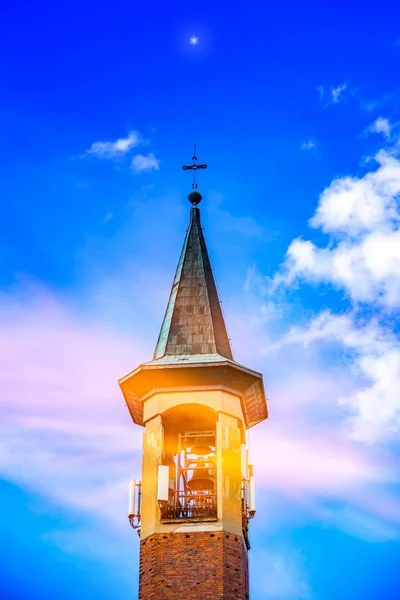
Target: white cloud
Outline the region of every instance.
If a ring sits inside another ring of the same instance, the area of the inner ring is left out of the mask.
[[[310,221],[311,226],[320,228],[326,233],[331,234],[332,238],[328,246],[319,247],[309,240],[295,239],[288,248],[283,276],[278,276],[275,282],[291,282],[296,279],[305,279],[316,283],[320,282],[329,283],[344,289],[352,300],[364,302],[378,302],[387,307],[400,308],[400,215],[397,204],[398,197],[400,193],[400,160],[384,151],[380,151],[375,158],[379,166],[376,171],[369,172],[360,178],[348,177],[336,179],[321,195],[315,215]]]
[[[342,100],[344,96],[344,92],[348,89],[348,82],[345,82],[335,87],[330,87],[329,89],[325,86],[321,85],[316,88],[319,93],[321,103],[325,98],[327,101],[325,107],[331,104],[338,104]]]
[[[325,310],[303,329],[293,327],[278,345],[294,344],[329,343],[335,342],[341,344],[349,353],[346,357],[355,375],[365,384],[360,388],[339,399],[339,403],[352,414],[348,422],[351,438],[369,443],[400,437],[400,342],[392,332],[380,326],[376,317],[359,323],[355,315],[335,315]]]
[[[332,103],[339,103],[342,97],[343,93],[346,89],[348,84],[347,83],[343,83],[334,88],[331,88],[330,92],[331,92]]]
[[[152,152],[147,155],[138,154],[133,157],[131,164],[132,170],[137,173],[155,170],[159,170],[159,161]]]
[[[301,144],[301,149],[304,150],[308,150],[312,149],[316,147],[316,143],[314,140],[310,139],[308,139]]]
[[[87,150],[84,156],[91,155],[103,159],[117,159],[127,155],[135,148],[148,142],[136,131],[131,131],[126,138],[120,138],[115,141],[110,141],[104,142],[100,141],[93,143],[91,147]],[[138,154],[134,155],[131,161],[131,168],[134,173],[138,173],[155,170],[159,170],[159,161],[153,153],[146,154]]]
[[[354,414],[350,421],[351,430],[354,439],[369,442],[384,441],[400,438],[400,349],[397,344],[379,356],[362,352],[356,362],[362,374],[368,378],[371,383],[350,397],[341,399],[340,402]]]
[[[380,134],[385,138],[389,139],[391,135],[391,125],[389,119],[380,117],[379,117],[367,128],[366,133],[373,133]]]
[[[142,139],[139,133],[135,131],[131,131],[126,138],[118,138],[117,140],[104,142],[100,141],[93,143],[90,148],[86,151],[86,155],[92,155],[98,157],[98,158],[111,159],[117,158],[123,156],[141,143]]]
[[[324,232],[352,235],[373,230],[391,222],[392,219],[399,218],[396,199],[400,191],[400,161],[385,151],[381,151],[374,157],[379,166],[377,170],[368,172],[362,178],[352,177],[345,177],[336,179],[322,192],[315,216],[311,219],[310,224],[314,227],[321,227]]]
[[[340,316],[324,311],[302,330],[292,329],[282,343],[323,344],[339,344],[345,351],[345,364],[355,378],[357,383],[352,390],[338,398],[340,405],[349,417],[346,422],[352,438],[371,443],[400,437],[400,341],[395,333],[383,325],[400,310],[400,215],[398,203],[400,195],[400,160],[395,154],[382,150],[374,157],[378,167],[370,170],[361,177],[344,177],[335,179],[321,194],[317,208],[309,224],[331,236],[327,245],[316,244],[311,240],[296,238],[289,246],[283,268],[273,279],[273,288],[301,281],[317,284],[328,284],[345,291],[351,306],[349,314]],[[361,315],[368,315],[362,320]]]

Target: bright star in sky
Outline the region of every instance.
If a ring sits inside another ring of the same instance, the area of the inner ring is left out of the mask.
[[[190,41],[190,44],[194,46],[195,45],[197,45],[199,40],[198,41],[198,37],[194,36],[192,36],[189,41]]]

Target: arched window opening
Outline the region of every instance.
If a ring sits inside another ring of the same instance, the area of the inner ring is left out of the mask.
[[[200,405],[184,405],[170,410],[163,416],[165,447],[165,463],[169,468],[165,476],[169,476],[168,487],[168,498],[159,499],[161,518],[162,522],[189,520],[202,521],[215,521],[217,517],[216,450],[216,413],[210,409]],[[196,423],[196,430],[192,427]]]

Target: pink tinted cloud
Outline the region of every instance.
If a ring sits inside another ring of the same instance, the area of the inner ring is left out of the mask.
[[[133,427],[117,383],[118,378],[140,363],[142,349],[137,341],[117,336],[108,329],[78,316],[66,302],[41,289],[30,289],[28,293],[0,296],[0,376],[1,380],[0,471],[3,476],[20,484],[27,486],[61,504],[88,511],[94,508],[110,518],[124,516],[127,480],[140,472],[139,450],[141,443],[140,430]]]
[[[400,502],[397,494],[386,492],[387,484],[399,483],[399,473],[389,452],[373,450],[349,441],[340,430],[328,429],[326,425],[318,432],[316,428],[305,428],[300,421],[298,429],[275,426],[272,422],[254,431],[251,436],[251,459],[254,464],[260,504],[268,503],[268,499],[271,493],[285,498],[306,510],[312,518],[334,522],[335,526],[350,531],[356,530],[356,535],[362,536],[366,531],[360,531],[357,523],[362,517],[368,525],[370,537],[378,539],[390,539],[400,537]],[[338,506],[348,508],[327,508],[333,501]],[[275,510],[280,511],[279,503]],[[267,516],[262,511],[262,518]]]
[[[141,429],[133,426],[117,384],[117,379],[148,358],[141,342],[117,332],[97,318],[84,318],[64,299],[41,289],[0,296],[0,375],[1,381],[0,474],[43,495],[61,505],[106,518],[125,527],[127,481],[132,477],[140,477]],[[386,483],[394,481],[396,477],[388,453],[369,450],[348,441],[335,420],[311,424],[299,417],[304,404],[321,405],[321,390],[330,390],[322,402],[329,406],[329,397],[336,394],[335,383],[328,385],[326,373],[320,373],[310,365],[309,379],[303,365],[300,371],[293,370],[289,359],[287,375],[282,374],[282,355],[278,372],[286,384],[270,403],[272,419],[254,430],[251,436],[251,451],[260,490],[271,490],[287,496],[299,503],[323,504],[326,500],[339,499],[383,520],[398,521],[398,501],[384,495],[382,490]],[[280,418],[273,418],[275,404],[279,399],[279,393],[283,394]],[[295,411],[290,409],[290,398],[302,398]],[[268,371],[274,373],[274,363],[269,358]],[[236,344],[240,348],[240,339],[235,338]]]
[[[257,430],[252,435],[252,453],[262,480],[268,487],[277,489],[288,494],[295,493],[300,491],[317,495],[334,495],[348,493],[367,485],[391,482],[396,480],[395,470],[387,465],[387,457],[380,457],[366,448],[358,447],[344,438],[339,432],[326,430],[319,433],[311,429],[292,430],[272,426]]]

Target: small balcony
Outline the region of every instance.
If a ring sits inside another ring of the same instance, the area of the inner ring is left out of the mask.
[[[217,511],[216,494],[213,492],[188,492],[181,491],[172,493],[168,502],[160,502],[161,523],[182,522],[189,521],[208,522],[217,520]]]

